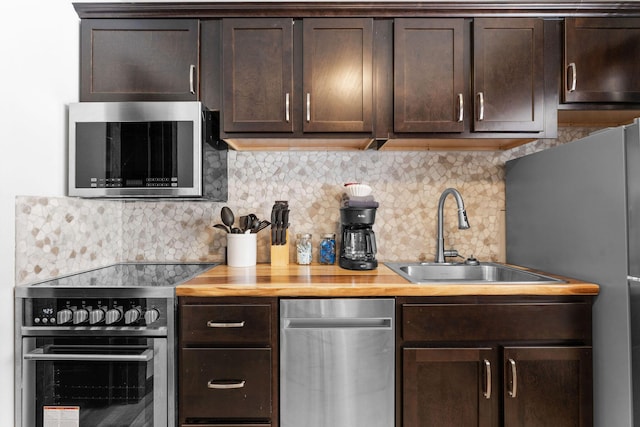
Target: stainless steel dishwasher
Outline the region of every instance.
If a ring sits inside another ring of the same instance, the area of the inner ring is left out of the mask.
[[[395,317],[395,299],[285,299],[280,301],[280,383],[281,427],[394,427]]]

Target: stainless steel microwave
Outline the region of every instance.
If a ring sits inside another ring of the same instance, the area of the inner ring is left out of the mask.
[[[227,152],[224,144],[219,142],[217,136],[217,115],[203,107],[200,102],[82,102],[69,104],[68,196],[118,198],[165,198],[170,197],[203,198],[211,200],[224,201],[227,197]]]

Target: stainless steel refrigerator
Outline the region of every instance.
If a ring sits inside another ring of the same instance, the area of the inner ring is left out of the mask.
[[[631,125],[606,129],[579,140],[506,162],[506,248],[507,262],[589,281],[600,285],[600,293],[595,299],[593,310],[594,408],[594,426],[599,427],[626,427],[640,424],[640,273],[640,125],[638,119]]]

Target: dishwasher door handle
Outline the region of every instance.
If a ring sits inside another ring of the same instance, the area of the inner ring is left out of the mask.
[[[392,330],[392,318],[384,317],[378,318],[283,318],[283,329],[359,329],[376,330]]]

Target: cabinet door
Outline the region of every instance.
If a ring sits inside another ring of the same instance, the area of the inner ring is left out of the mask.
[[[303,20],[303,109],[304,113],[303,124],[303,132],[361,132],[372,133],[372,92],[373,20],[369,18],[346,18],[338,19],[321,18]]]
[[[404,348],[402,353],[403,361],[403,425],[414,427],[441,426],[481,426],[486,427],[499,425],[498,412],[500,388],[495,388],[499,377],[495,364],[495,352],[488,348]]]
[[[293,21],[289,19],[224,19],[223,25],[223,116],[225,132],[293,132],[292,104],[293,94]]]
[[[544,427],[551,426],[566,427],[570,426],[585,427],[592,425],[592,354],[591,347],[505,347],[504,352],[504,414],[506,427]]]
[[[81,24],[81,79],[80,101],[181,100],[198,100],[199,20],[155,19],[82,19]]]
[[[473,57],[475,106],[474,131],[515,132],[536,132],[544,130],[543,112],[544,107],[543,42],[543,20],[534,18],[479,18],[474,20],[474,52]]]
[[[640,75],[638,65],[640,54],[640,18],[566,18],[565,23],[565,58],[564,63],[566,75],[564,81],[564,102],[640,102]]]
[[[465,73],[463,68],[464,60],[464,19],[395,19],[394,27],[394,131],[399,132],[464,132]]]

